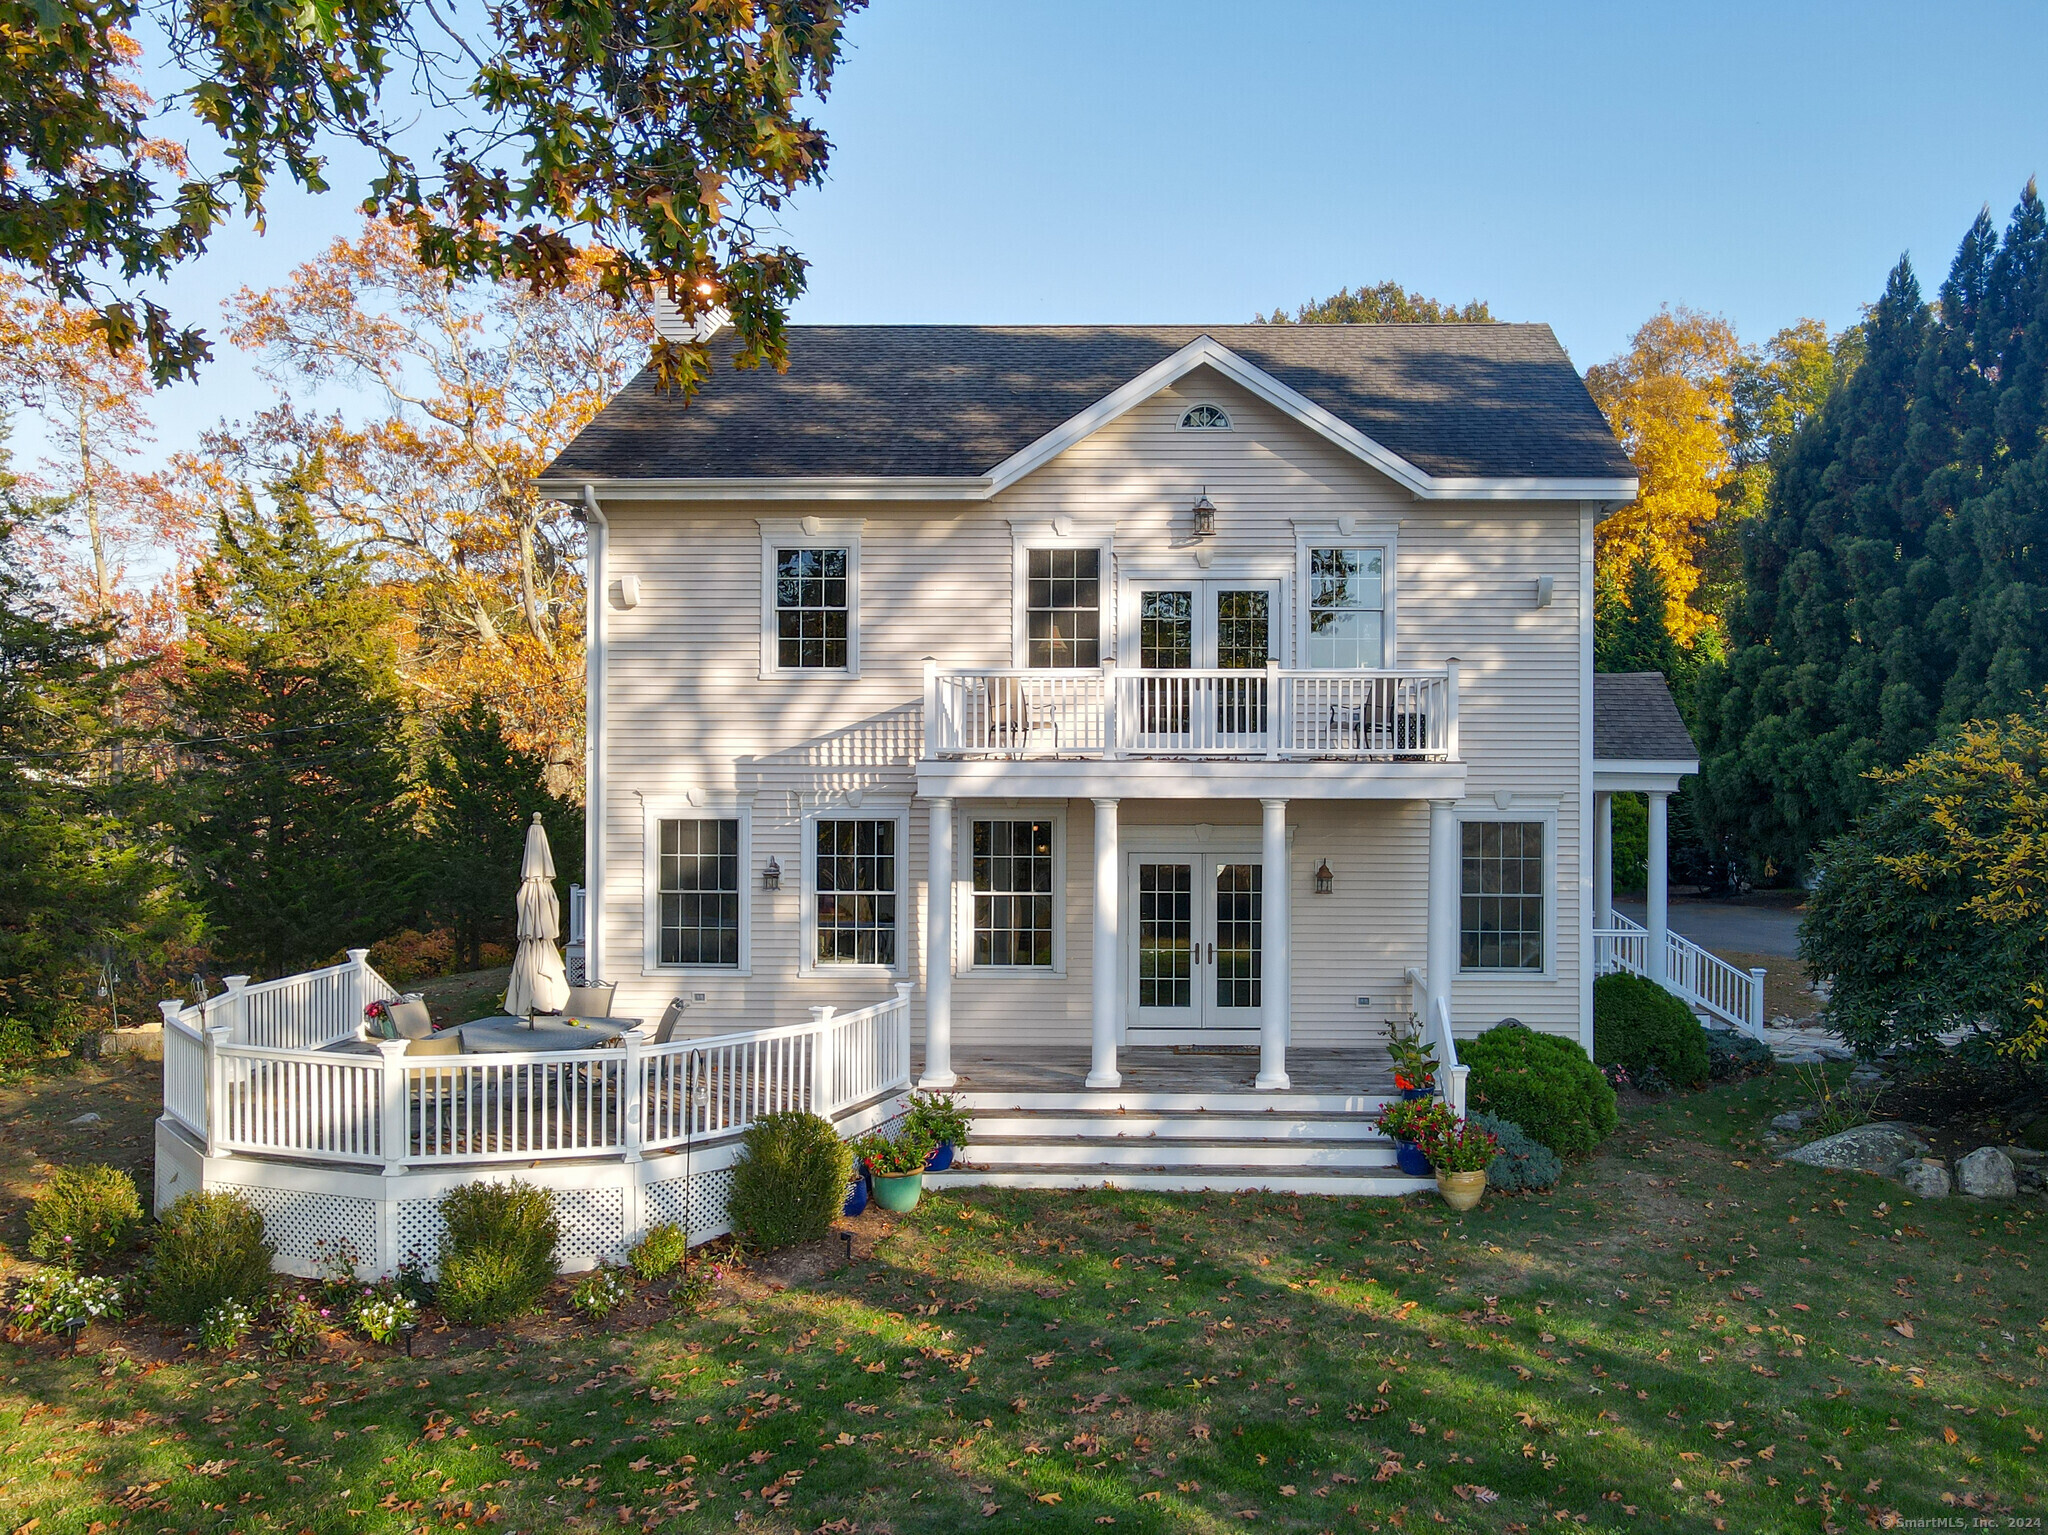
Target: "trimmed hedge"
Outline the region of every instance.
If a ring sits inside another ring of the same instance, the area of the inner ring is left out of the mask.
[[[823,1238],[842,1210],[853,1175],[853,1151],[828,1121],[807,1112],[765,1114],[746,1134],[735,1170],[727,1209],[736,1231],[757,1248],[770,1249]]]
[[[1601,976],[1594,985],[1594,1062],[1601,1067],[1620,1066],[1633,1078],[1640,1078],[1653,1067],[1673,1084],[1695,1088],[1706,1085],[1710,1072],[1705,1030],[1686,1005],[1657,982],[1624,972]]]
[[[1566,1158],[1583,1157],[1617,1128],[1619,1120],[1614,1091],[1575,1040],[1533,1031],[1514,1020],[1507,1020],[1460,1047],[1460,1061],[1471,1068],[1467,1084],[1468,1106],[1516,1124],[1530,1137]]]
[[[1469,1121],[1493,1134],[1498,1142],[1498,1151],[1488,1168],[1488,1186],[1505,1192],[1534,1192],[1551,1189],[1562,1176],[1563,1164],[1559,1156],[1548,1147],[1530,1138],[1519,1126],[1508,1120],[1484,1113],[1468,1115]]]
[[[76,1268],[95,1265],[126,1248],[144,1218],[134,1180],[126,1171],[102,1164],[59,1168],[35,1198],[28,1215],[29,1255],[45,1262]]]
[[[440,1206],[446,1228],[441,1246],[436,1298],[444,1314],[456,1322],[498,1323],[535,1309],[557,1274],[560,1227],[551,1191],[514,1179],[504,1183],[486,1182],[458,1186],[443,1197]]]

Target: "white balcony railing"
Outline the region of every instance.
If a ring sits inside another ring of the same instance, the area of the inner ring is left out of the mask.
[[[1272,665],[1256,670],[1121,670],[1108,663],[1099,672],[1006,669],[961,671],[927,666],[925,693],[925,757],[1049,758],[1200,757],[1454,762],[1459,757],[1458,670],[1454,662],[1441,671],[1292,671]]]

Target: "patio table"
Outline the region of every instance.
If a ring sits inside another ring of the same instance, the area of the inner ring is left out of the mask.
[[[547,1053],[593,1048],[612,1043],[641,1020],[630,1018],[575,1019],[564,1017],[538,1017],[529,1025],[527,1020],[501,1014],[471,1021],[449,1031],[461,1039],[465,1053]]]

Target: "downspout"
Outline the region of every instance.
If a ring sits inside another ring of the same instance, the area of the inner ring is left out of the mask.
[[[603,979],[605,747],[606,705],[606,618],[608,522],[600,508],[594,486],[587,483],[582,486],[582,503],[587,534],[586,603],[586,819],[584,961],[586,984],[598,984]]]

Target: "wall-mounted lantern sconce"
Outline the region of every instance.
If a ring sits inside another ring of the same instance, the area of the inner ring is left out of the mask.
[[[772,855],[763,871],[763,888],[768,891],[779,891],[781,878],[781,870],[778,862]]]
[[[1314,874],[1314,892],[1319,895],[1326,895],[1334,892],[1334,875],[1325,857],[1320,863]]]
[[[1213,537],[1216,532],[1216,508],[1206,495],[1205,486],[1193,506],[1193,529],[1195,538],[1204,538]]]
[[[619,607],[629,610],[637,608],[641,600],[641,583],[638,575],[628,574],[620,577],[617,584]]]

